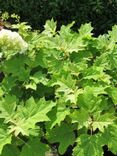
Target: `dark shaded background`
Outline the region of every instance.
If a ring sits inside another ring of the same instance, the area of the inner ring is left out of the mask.
[[[47,19],[51,19],[53,17],[58,23],[58,27],[59,27],[63,24],[67,24],[73,21],[76,21],[75,27],[73,28],[77,30],[80,25],[87,22],[92,22],[92,24],[94,28],[94,33],[96,36],[103,33],[107,32],[107,30],[111,29],[112,25],[117,24],[117,0],[0,0],[0,10],[3,11],[7,11],[10,13],[15,13],[21,16],[21,20],[29,22],[30,25],[35,29],[41,29],[42,31],[44,23]]]

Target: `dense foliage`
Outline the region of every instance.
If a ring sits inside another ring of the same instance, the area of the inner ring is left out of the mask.
[[[102,33],[107,32],[108,29],[111,29],[112,25],[116,24],[117,22],[117,0],[0,0],[0,10],[4,12],[4,11],[8,11],[10,13],[15,13],[21,16],[22,21],[27,21],[34,27],[32,28],[41,29],[46,20],[49,19],[53,18],[58,21],[60,27],[63,24],[67,24],[73,21],[76,21],[74,28],[78,29],[77,28],[82,24],[88,22],[92,22],[92,24],[94,28],[95,35],[101,34]]]
[[[116,114],[117,98],[117,25],[113,26],[111,31],[107,34],[101,35],[97,38],[92,36],[92,28],[90,22],[80,26],[78,33],[70,30],[74,23],[61,27],[59,31],[56,31],[56,22],[52,21],[47,21],[44,27],[44,31],[41,33],[37,31],[31,31],[31,28],[24,23],[14,25],[11,27],[18,30],[18,34],[9,30],[2,29],[0,35],[0,116],[0,150],[1,156],[14,156],[44,156],[49,150],[63,156],[69,148],[69,155],[78,156],[103,156],[103,147],[107,147],[109,151],[116,155],[117,153],[117,114]],[[21,45],[19,49],[17,49],[17,45]],[[15,41],[11,44],[10,39]],[[14,39],[16,36],[17,40]]]

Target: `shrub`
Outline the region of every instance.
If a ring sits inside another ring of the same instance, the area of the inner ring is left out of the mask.
[[[64,155],[68,149],[72,149],[69,155],[80,156],[103,156],[103,147],[106,145],[110,151],[116,155],[117,151],[116,143],[117,141],[117,120],[116,116],[117,92],[117,43],[117,25],[113,26],[112,31],[109,31],[108,34],[101,35],[97,38],[92,36],[92,28],[90,23],[87,23],[81,26],[78,32],[74,32],[71,28],[74,23],[61,27],[59,31],[56,31],[56,22],[52,19],[51,21],[47,21],[44,27],[44,31],[40,33],[37,31],[31,31],[31,29],[23,23],[13,26],[13,28],[18,28],[19,33],[28,45],[28,49],[23,53],[18,52],[9,56],[9,50],[6,50],[7,55],[4,55],[4,50],[1,45],[0,49],[2,54],[0,68],[1,74],[2,76],[0,82],[0,150],[1,156],[5,156],[9,153],[14,156],[44,156],[47,151],[55,152],[61,155]]]

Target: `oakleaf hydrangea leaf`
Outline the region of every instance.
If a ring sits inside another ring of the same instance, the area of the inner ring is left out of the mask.
[[[3,148],[1,156],[5,156],[9,155],[10,156],[15,156],[13,155],[18,156],[19,156],[20,152],[18,148],[14,145],[10,144],[6,144],[8,145],[4,146],[4,148]]]
[[[49,133],[49,134],[48,138],[51,143],[60,143],[59,146],[58,150],[60,154],[64,154],[67,149],[69,145],[73,145],[75,139],[75,135],[74,134],[73,129],[70,125],[64,124],[62,124],[59,128],[58,126],[52,129]]]
[[[44,27],[46,29],[42,32],[45,34],[49,36],[50,37],[51,37],[55,34],[56,30],[56,21],[55,23],[53,19],[46,21],[46,23]]]
[[[94,119],[93,120],[92,125],[94,132],[97,128],[98,129],[102,132],[104,132],[104,129],[110,125],[112,125],[113,124],[115,119],[116,119],[114,116],[114,114],[108,113],[101,115],[100,113],[96,113],[96,115],[94,115]]]
[[[36,155],[41,156],[45,156],[45,154],[47,150],[47,146],[44,144],[40,142],[39,138],[34,138],[30,140],[29,140],[22,149],[20,156],[38,156]]]
[[[101,146],[100,141],[100,136],[98,135],[88,136],[90,135],[84,134],[80,136],[79,135],[78,141],[77,139],[78,144],[74,149],[73,156],[103,156],[102,144]]]
[[[14,115],[16,107],[16,103],[17,101],[15,96],[11,96],[7,95],[1,102],[0,100],[0,110],[1,114],[0,112],[0,118],[4,118],[6,122],[10,122],[8,121],[12,120],[12,116]]]
[[[116,156],[117,154],[117,125],[113,124],[114,125],[110,125],[107,129],[106,127],[105,131],[102,136],[105,144],[108,146],[109,150],[111,150]]]
[[[20,133],[22,133],[24,135],[29,135],[30,129],[35,129],[35,124],[39,122],[49,121],[50,120],[48,116],[47,117],[47,113],[55,106],[55,103],[51,101],[47,101],[44,99],[40,99],[39,101],[35,102],[36,101],[32,98],[31,98],[27,100],[25,106],[24,105],[20,105],[17,110],[16,115],[14,117],[14,121],[12,126],[10,128],[12,129],[9,131],[14,132],[15,130],[15,134],[16,136]]]
[[[6,144],[10,144],[11,142],[11,136],[6,130],[2,129],[2,126],[0,129],[0,155],[1,153],[3,148]]]

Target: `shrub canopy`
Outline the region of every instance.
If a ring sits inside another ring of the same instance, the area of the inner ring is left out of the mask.
[[[92,32],[93,28],[89,22],[81,26],[77,33],[70,29],[73,26],[74,22],[66,26],[62,25],[59,31],[56,31],[56,23],[53,19],[46,22],[43,32],[33,31],[23,23],[13,26],[13,28],[18,28],[19,43],[27,43],[26,50],[22,53],[18,52],[14,53],[14,47],[18,47],[14,40],[14,45],[9,40],[6,43],[3,38],[0,41],[5,44],[0,44],[0,52],[2,54],[0,60],[0,142],[0,150],[1,156],[7,156],[9,152],[13,156],[38,156],[44,156],[46,152],[50,150],[58,153],[64,155],[69,148],[72,149],[70,154],[74,156],[103,156],[103,146],[107,146],[110,151],[116,155],[117,153],[117,114],[116,114],[117,98],[117,25],[113,26],[111,31],[107,34],[101,35],[97,38],[92,36]],[[9,49],[2,47],[8,46],[8,42],[10,46],[13,46],[13,50],[9,58]],[[15,33],[7,29],[7,36]]]

